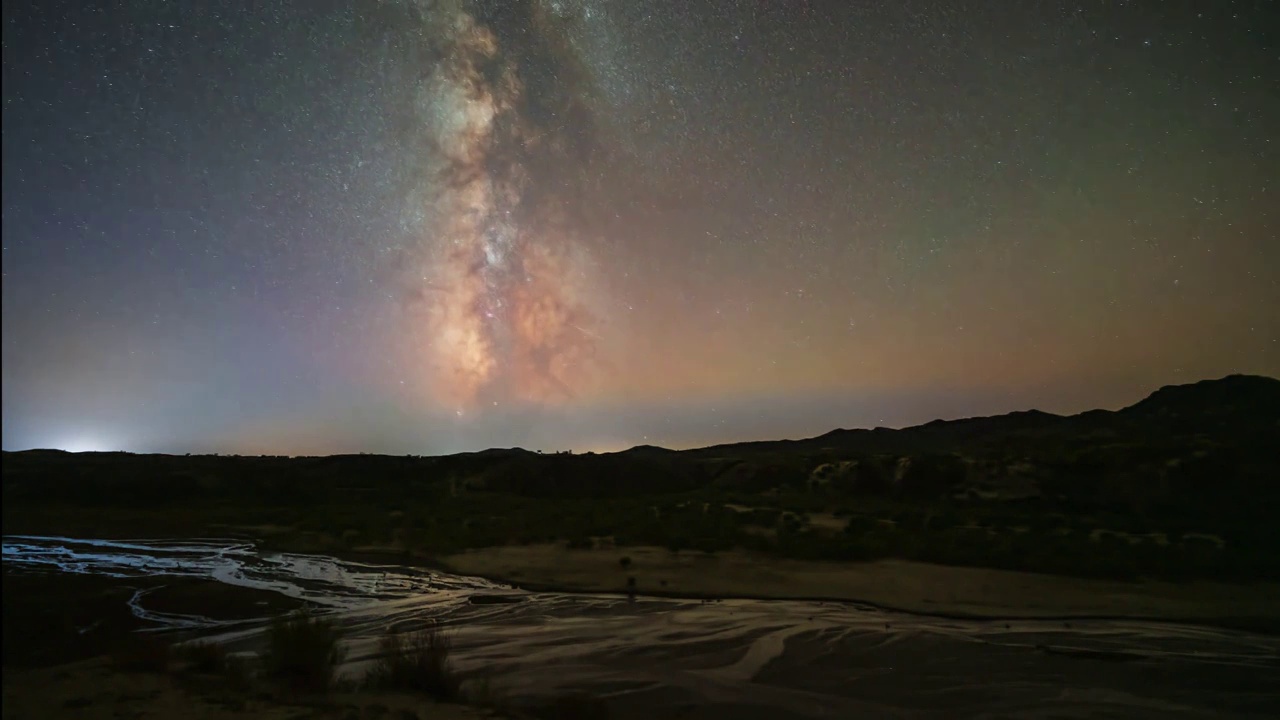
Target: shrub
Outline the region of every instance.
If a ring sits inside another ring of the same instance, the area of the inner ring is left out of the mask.
[[[461,682],[449,659],[452,646],[451,638],[435,626],[407,635],[388,632],[379,642],[379,658],[365,680],[370,687],[387,690],[398,690],[422,693],[440,701],[449,702],[458,700],[461,696]]]
[[[320,692],[328,690],[333,681],[334,668],[344,659],[340,641],[341,633],[333,622],[300,612],[280,618],[273,622],[268,632],[268,646],[263,660],[265,674],[298,690]]]

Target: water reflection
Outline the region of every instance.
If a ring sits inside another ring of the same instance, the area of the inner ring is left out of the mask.
[[[58,569],[67,572],[124,578],[137,577],[179,577],[211,579],[232,585],[271,591],[327,609],[350,610],[404,598],[464,599],[471,592],[511,592],[511,588],[485,580],[401,567],[364,564],[321,556],[260,552],[255,545],[241,540],[203,539],[180,541],[150,540],[102,540],[59,537],[5,536],[3,544],[3,562],[17,567]]]
[[[345,673],[358,676],[374,655],[377,638],[389,628],[406,631],[433,621],[450,626],[461,671],[487,675],[496,689],[515,696],[583,689],[609,699],[617,717],[646,717],[666,713],[687,717],[1125,717],[1275,717],[1280,708],[1280,639],[1258,634],[1170,624],[1140,622],[958,621],[889,612],[852,604],[739,600],[719,602],[642,598],[634,604],[616,596],[525,592],[489,581],[412,568],[366,564],[319,556],[263,552],[236,540],[119,541],[7,536],[2,547],[5,565],[122,577],[197,577],[272,591],[310,603],[343,624],[349,644]],[[235,651],[254,652],[261,646],[263,622],[228,628],[217,619],[164,615],[147,610],[145,593],[133,602],[137,615],[166,627],[206,627]],[[515,602],[479,602],[499,594]]]

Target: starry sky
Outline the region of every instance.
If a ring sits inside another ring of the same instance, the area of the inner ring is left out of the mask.
[[[1280,200],[1280,51],[1271,2],[748,0],[266,0],[260,1],[51,0],[4,4],[3,42],[3,448],[290,454],[366,452],[437,454],[501,446],[585,451],[816,435],[836,427],[894,426],[1035,407],[1056,413],[1128,405],[1159,386],[1240,372],[1280,375]]]

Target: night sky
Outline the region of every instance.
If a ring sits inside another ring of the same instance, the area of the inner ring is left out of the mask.
[[[1280,51],[1272,2],[830,1],[459,0],[199,2],[52,0],[3,4],[3,448],[298,454],[357,452],[436,454],[496,446],[579,451],[816,435],[836,427],[894,426],[1035,407],[1056,413],[1127,405],[1159,386],[1240,372],[1280,375]]]

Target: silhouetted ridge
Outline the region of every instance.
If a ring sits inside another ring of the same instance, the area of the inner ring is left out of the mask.
[[[663,454],[672,453],[677,451],[662,447],[648,444],[644,444],[635,446],[621,452],[639,454],[650,453]]]
[[[1143,400],[1121,411],[1126,414],[1161,415],[1190,414],[1195,413],[1221,415],[1228,414],[1250,416],[1254,419],[1275,421],[1280,418],[1280,380],[1261,376],[1232,375],[1216,380],[1206,380],[1190,384],[1163,386]]]
[[[954,434],[969,437],[979,436],[993,433],[1030,431],[1055,426],[1064,420],[1062,416],[1034,410],[1017,411],[995,416],[968,418],[952,420],[936,420],[921,426],[909,428],[910,431]]]
[[[99,518],[114,533],[136,534],[134,519],[142,512],[168,531],[191,535],[193,516],[209,533],[290,521],[298,542],[356,546],[413,543],[434,553],[498,545],[557,542],[574,549],[644,545],[714,552],[735,548],[802,559],[859,560],[898,557],[946,563],[1112,577],[1280,579],[1280,380],[1233,376],[1184,386],[1162,388],[1122,411],[1095,410],[1065,417],[1033,410],[986,417],[938,421],[907,429],[836,430],[811,439],[742,443],[679,452],[645,444],[616,454],[498,449],[436,457],[353,455],[314,458],[144,455],[42,451],[3,453],[3,507],[6,532],[58,530],[46,521],[69,509],[73,529]]]

